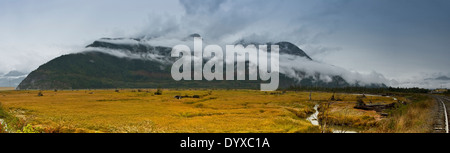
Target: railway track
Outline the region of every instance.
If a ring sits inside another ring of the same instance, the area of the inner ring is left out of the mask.
[[[437,105],[436,112],[434,120],[434,132],[437,133],[449,133],[449,114],[450,102],[450,98],[444,96],[440,96],[434,95],[432,96],[436,99]]]

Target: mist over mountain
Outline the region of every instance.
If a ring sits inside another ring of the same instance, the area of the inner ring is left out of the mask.
[[[42,65],[36,70],[30,73],[20,84],[17,89],[75,89],[98,88],[154,88],[158,87],[169,88],[204,88],[259,89],[261,80],[248,81],[248,79],[244,81],[205,81],[176,81],[172,79],[170,71],[172,63],[178,59],[170,57],[172,47],[178,44],[184,44],[189,46],[193,50],[193,40],[190,38],[200,36],[197,34],[193,34],[187,37],[180,37],[180,39],[165,39],[157,37],[121,38],[105,38],[99,39],[90,44],[82,51],[78,53],[69,54],[58,57]],[[268,42],[264,43],[256,42],[249,43],[244,40],[235,41],[235,44],[256,44],[279,45],[280,51],[280,81],[279,88],[283,88],[291,86],[309,86],[332,87],[360,86],[377,87],[385,87],[385,78],[379,73],[363,74],[349,71],[342,68],[315,61],[296,45],[286,41],[276,42]],[[208,39],[204,39],[203,44],[204,46],[209,44]],[[252,63],[245,61],[247,65]],[[245,74],[248,75],[248,69]]]
[[[440,80],[445,81],[450,80],[450,77],[444,76],[438,76],[440,77],[432,78],[428,78],[424,80]]]
[[[16,71],[11,71],[6,74],[4,74],[0,75],[0,87],[17,87],[20,83],[20,82],[26,78],[27,74],[27,73]]]

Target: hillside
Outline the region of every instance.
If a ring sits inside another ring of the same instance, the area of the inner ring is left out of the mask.
[[[155,88],[159,87],[166,88],[215,88],[238,89],[259,89],[262,81],[194,81],[174,81],[171,76],[170,69],[172,64],[176,59],[170,57],[171,48],[162,46],[153,46],[140,39],[116,38],[102,38],[87,46],[84,52],[63,55],[52,60],[42,65],[37,69],[29,74],[20,84],[16,89],[73,89],[102,88]],[[301,80],[285,74],[280,73],[280,83],[279,88],[283,88],[291,86],[312,86],[337,87],[352,86],[348,82],[338,75],[327,76],[332,80],[325,81],[317,78],[322,77],[320,73],[310,75],[300,71],[296,71],[297,75],[301,76]],[[280,54],[303,59],[309,61],[314,61],[305,52],[292,43],[286,42],[274,43],[280,46]]]

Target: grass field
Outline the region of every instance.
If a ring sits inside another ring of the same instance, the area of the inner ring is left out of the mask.
[[[0,91],[11,90],[15,90],[15,87],[0,87]]]
[[[309,100],[309,92],[265,92],[253,90],[163,90],[162,95],[155,95],[156,89],[127,89],[118,91],[112,90],[45,91],[0,91],[0,103],[5,113],[15,117],[16,121],[7,124],[11,127],[15,126],[17,130],[23,130],[26,125],[42,132],[142,132],[175,133],[181,132],[192,133],[221,133],[225,132],[240,133],[257,133],[261,132],[268,133],[321,132],[318,126],[313,126],[306,118],[314,112],[313,105],[328,102],[333,93],[312,92],[312,101]],[[340,101],[331,103],[330,116],[340,116],[360,120],[361,126],[376,126],[364,122],[377,122],[382,117],[374,111],[368,111],[353,109],[357,95],[345,94],[339,94]],[[394,101],[391,97],[367,96],[372,103],[389,103]],[[198,95],[199,98],[189,98],[175,99],[176,95],[183,96],[191,96]],[[39,92],[44,96],[38,96]]]
[[[433,108],[434,108],[436,104],[433,98],[426,95],[419,95],[417,94],[413,95],[409,94],[404,96],[405,98],[404,100],[409,102],[409,104],[401,106],[394,110],[389,110],[390,117],[385,119],[379,122],[377,128],[370,129],[365,132],[390,133],[429,133],[433,132],[434,116]]]

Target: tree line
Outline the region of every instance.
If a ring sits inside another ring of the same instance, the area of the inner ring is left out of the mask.
[[[333,92],[354,93],[379,94],[400,93],[428,93],[431,91],[428,89],[420,88],[416,87],[410,88],[390,87],[368,88],[370,87],[349,87],[351,86],[345,87],[335,87],[337,88],[329,87],[322,87],[302,86],[291,86],[283,90],[296,91],[312,91]]]

